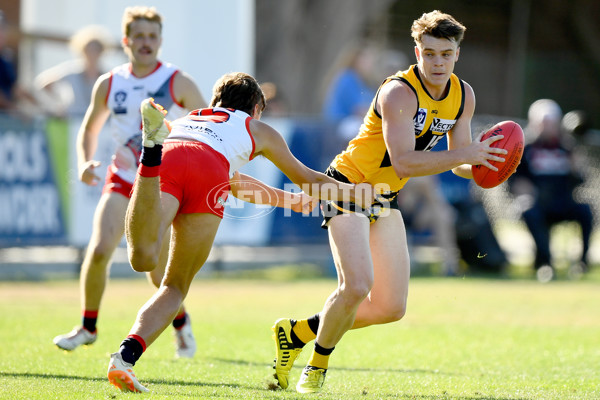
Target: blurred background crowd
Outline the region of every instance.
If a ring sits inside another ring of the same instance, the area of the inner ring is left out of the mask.
[[[218,74],[243,69],[261,81],[269,102],[264,116],[285,134],[293,153],[309,166],[322,170],[356,132],[379,84],[385,77],[414,63],[413,43],[408,33],[411,23],[424,12],[440,8],[468,26],[455,73],[474,87],[477,103],[472,129],[475,135],[503,119],[518,121],[524,129],[527,146],[522,164],[509,182],[487,191],[449,173],[411,180],[401,192],[401,207],[407,226],[415,268],[426,264],[436,274],[484,273],[504,276],[516,265],[534,273],[540,282],[553,278],[557,269],[577,278],[600,262],[600,252],[593,247],[600,210],[600,70],[600,4],[592,0],[515,0],[457,1],[339,0],[316,1],[230,0],[216,6],[186,0],[170,6],[148,1],[166,15],[163,47],[169,60],[191,73],[207,97]],[[86,14],[73,13],[76,1],[52,1],[55,25],[44,19],[44,2],[33,0],[0,2],[0,248],[39,246],[80,247],[86,245],[100,188],[83,187],[74,174],[73,138],[89,103],[92,85],[100,75],[126,60],[120,53],[120,15],[125,7],[139,3],[115,0],[105,9],[91,1]],[[326,232],[320,229],[318,217],[289,216],[281,210],[257,214],[256,209],[246,205],[232,215],[218,241],[217,258],[230,246],[327,246]],[[263,164],[247,172],[281,187],[290,182]],[[212,30],[209,20],[219,21],[227,26]],[[324,271],[333,270],[328,260],[321,262]],[[111,155],[111,149],[100,146],[98,152]],[[303,262],[301,254],[289,261]]]

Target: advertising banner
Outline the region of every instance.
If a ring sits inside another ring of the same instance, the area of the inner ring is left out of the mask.
[[[66,160],[66,154],[59,154],[61,148],[60,139],[54,144],[52,135],[45,125],[45,121],[27,121],[0,114],[0,245],[5,246],[14,246],[48,244],[61,244],[65,242],[65,212],[64,205],[57,182],[59,176],[64,171],[59,171],[62,160]],[[63,135],[62,142],[67,138]]]

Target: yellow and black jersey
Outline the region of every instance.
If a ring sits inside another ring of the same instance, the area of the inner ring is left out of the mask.
[[[414,116],[415,150],[428,151],[432,149],[440,139],[452,129],[463,112],[465,99],[465,93],[464,82],[453,73],[448,83],[447,94],[440,100],[433,99],[428,93],[421,80],[417,65],[413,65],[408,69],[386,78],[378,90],[364,119],[357,136],[351,140],[346,150],[339,154],[330,165],[354,183],[367,182],[373,185],[380,184],[386,184],[392,192],[400,190],[409,178],[400,179],[393,169],[383,136],[381,116],[375,107],[378,96],[382,86],[392,80],[397,80],[409,86],[417,96],[418,107]]]

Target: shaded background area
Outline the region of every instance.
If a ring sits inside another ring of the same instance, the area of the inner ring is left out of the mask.
[[[336,59],[345,44],[365,38],[373,39],[384,47],[404,52],[412,63],[414,43],[410,37],[410,24],[423,13],[435,9],[450,13],[468,27],[456,72],[473,86],[477,95],[477,113],[523,117],[529,104],[541,96],[555,99],[566,110],[581,109],[587,112],[595,129],[600,127],[600,75],[600,3],[594,0],[460,0],[451,2],[402,0],[297,0],[293,1],[255,0],[255,74],[260,81],[271,81],[277,84],[294,114],[314,114],[320,111],[324,89]],[[35,37],[66,45],[69,37],[55,32],[24,33],[18,30],[22,0],[3,1],[0,6],[10,24],[7,47],[13,52],[21,70],[28,70],[32,61],[18,56],[19,40]]]
[[[414,43],[410,35],[410,26],[422,13],[437,9],[451,14],[468,27],[455,72],[474,88],[478,100],[472,131],[478,132],[501,120],[512,119],[524,125],[527,108],[534,100],[545,97],[555,99],[565,111],[583,110],[589,119],[586,128],[594,128],[595,136],[578,142],[578,149],[586,163],[587,182],[577,193],[578,198],[590,203],[600,216],[600,85],[600,3],[592,0],[561,1],[557,0],[460,0],[452,2],[402,0],[293,0],[226,0],[222,8],[236,4],[238,11],[244,7],[254,11],[245,21],[250,28],[234,47],[222,46],[228,55],[245,47],[240,53],[251,53],[248,70],[262,82],[272,82],[277,89],[281,108],[277,120],[293,152],[299,159],[315,169],[324,170],[332,158],[347,142],[336,135],[335,127],[324,120],[321,111],[326,91],[340,67],[340,59],[347,47],[367,40],[382,49],[404,54],[396,69],[414,62]],[[85,246],[87,238],[76,245],[68,238],[71,228],[67,212],[76,201],[68,187],[79,184],[66,163],[64,147],[73,140],[64,137],[65,126],[49,127],[57,122],[10,120],[24,126],[12,129],[0,116],[0,143],[19,143],[18,149],[28,149],[31,143],[41,143],[53,172],[34,184],[55,190],[56,212],[46,219],[36,217],[39,200],[28,196],[28,220],[39,225],[41,221],[59,221],[41,234],[14,235],[12,231],[4,236],[3,223],[13,217],[6,203],[10,203],[16,214],[23,211],[4,190],[0,190],[0,246],[54,245]],[[213,259],[215,264],[252,260],[257,266],[278,263],[290,253],[331,269],[326,232],[320,228],[320,217],[292,216],[277,208],[263,222],[233,225],[223,224]],[[167,7],[153,0],[147,3],[170,13],[165,22],[165,58],[189,72],[183,56],[192,57],[195,79],[203,87],[213,85],[206,69],[206,38],[214,42],[224,34],[216,30],[208,32],[200,21],[197,26],[186,25],[182,12],[195,13],[199,18],[222,19],[224,30],[234,19],[231,14],[210,15],[200,1],[183,0]],[[7,46],[18,66],[21,83],[26,86],[49,60],[31,44],[67,49],[70,28],[51,30],[38,26],[22,28],[25,10],[30,10],[35,0],[12,0],[0,3],[9,24]],[[503,185],[483,193],[487,211],[496,228],[511,240],[505,246],[509,252],[531,253],[530,238],[513,232],[520,215]],[[91,12],[94,22],[110,26],[114,41],[110,53],[124,62],[118,42],[120,35],[117,22],[122,11],[121,3],[139,4],[135,2],[110,0],[105,8],[118,9],[119,16]],[[78,263],[78,249],[69,249],[67,256],[41,253],[39,263]],[[290,182],[261,164],[253,172],[265,173],[269,183],[281,187]],[[0,256],[0,264],[10,269],[27,255],[19,252],[14,258],[6,253]],[[374,70],[375,79],[379,82],[388,74]],[[104,4],[90,1],[89,8],[101,9]],[[66,0],[56,1],[57,10],[65,7]],[[272,253],[260,245],[281,247]],[[211,54],[214,60],[223,61],[225,55]],[[502,221],[510,221],[509,230],[502,230]],[[128,269],[125,257],[115,258]],[[187,46],[191,41],[199,45],[191,51]],[[78,226],[89,227],[87,222],[75,221]],[[435,250],[428,247],[423,254],[432,254]],[[232,63],[226,68],[245,68]],[[234,249],[228,245],[248,247]],[[276,108],[272,102],[267,111]],[[79,124],[70,120],[74,128]]]
[[[576,109],[586,110],[596,128],[600,128],[600,73],[600,3],[593,0],[575,0],[567,2],[558,0],[463,0],[449,2],[426,0],[420,1],[364,0],[304,0],[296,1],[256,0],[256,75],[260,81],[274,81],[280,88],[294,113],[309,114],[319,112],[326,77],[337,56],[346,43],[368,37],[385,47],[405,52],[413,62],[413,42],[410,36],[410,26],[422,13],[437,9],[451,14],[468,27],[455,72],[473,86],[477,96],[477,113],[524,117],[529,104],[541,97],[554,98],[566,111]]]
[[[558,102],[565,113],[574,110],[583,110],[588,119],[587,128],[600,129],[600,36],[600,2],[592,0],[575,0],[567,2],[558,0],[461,0],[450,2],[430,0],[376,0],[370,1],[358,0],[298,1],[256,0],[256,75],[259,81],[272,81],[279,87],[292,115],[306,117],[320,114],[325,92],[335,71],[337,59],[347,44],[367,38],[384,48],[399,51],[407,55],[409,63],[414,63],[414,42],[410,35],[411,23],[423,13],[436,9],[452,14],[467,27],[455,73],[474,88],[477,101],[472,132],[478,132],[503,119],[516,120],[524,126],[529,105],[538,98],[551,98]],[[600,185],[600,172],[598,168],[600,135],[595,135],[592,146],[583,140],[578,148],[588,161],[584,169],[588,182],[578,191],[579,198],[592,204],[598,216],[600,211],[597,189]],[[509,200],[504,186],[488,192],[487,206],[493,219],[514,218],[516,213],[507,213],[506,204]],[[322,134],[333,135],[333,131],[324,126]],[[333,155],[339,149],[332,148]]]

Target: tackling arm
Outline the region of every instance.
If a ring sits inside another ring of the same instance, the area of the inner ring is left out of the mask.
[[[236,172],[230,181],[232,194],[237,198],[244,201],[256,204],[264,204],[276,207],[288,208],[295,212],[310,213],[317,205],[319,201],[314,197],[307,195],[303,192],[298,193],[294,193],[275,188],[263,182],[248,175]]]
[[[261,154],[271,161],[293,182],[310,195],[324,200],[343,201],[351,201],[364,208],[373,204],[374,192],[372,185],[362,183],[357,185],[342,183],[320,172],[310,169],[294,157],[282,136],[272,127],[254,119],[250,123],[250,129],[255,140],[257,154]]]

